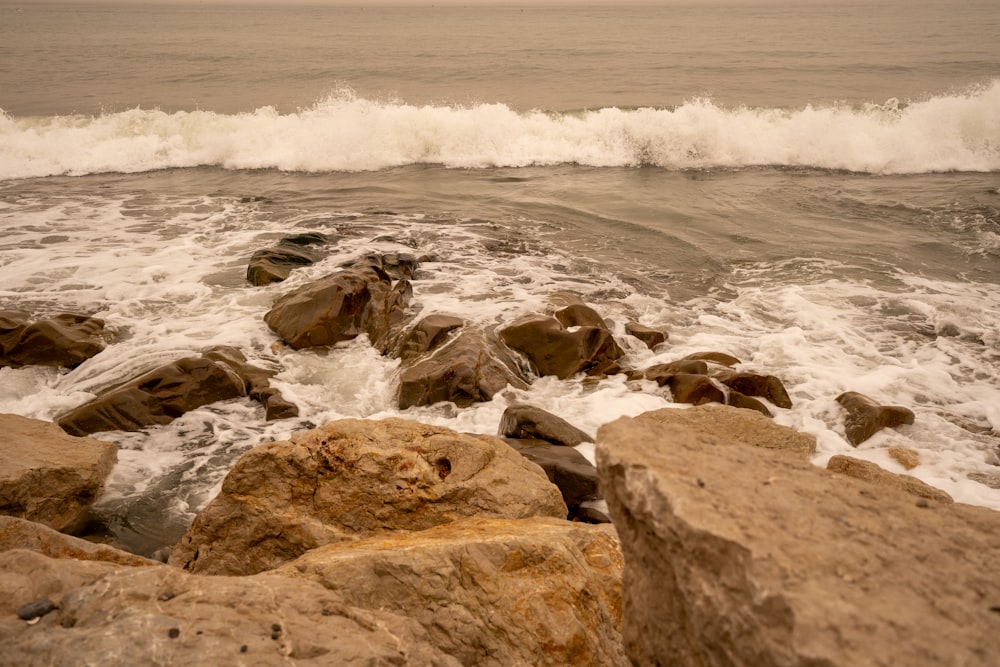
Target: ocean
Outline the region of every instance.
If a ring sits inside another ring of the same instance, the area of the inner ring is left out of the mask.
[[[403,251],[427,257],[413,280],[415,308],[496,326],[544,308],[552,293],[571,290],[611,321],[630,366],[640,368],[709,349],[734,354],[748,370],[781,377],[794,403],[774,421],[817,436],[816,465],[841,452],[903,472],[887,451],[899,446],[919,451],[921,464],[909,472],[964,502],[1000,509],[1000,329],[1000,13],[993,1],[680,0],[645,3],[484,3],[318,4],[11,2],[0,3],[0,305],[44,315],[73,310],[103,318],[119,335],[106,350],[73,370],[0,368],[0,411],[49,420],[154,366],[222,344],[238,346],[254,364],[278,371],[273,384],[300,407],[300,418],[266,423],[261,405],[244,399],[205,406],[166,426],[95,436],[119,444],[119,460],[96,511],[116,541],[141,554],[163,554],[218,489],[227,469],[248,448],[333,419],[403,417],[471,432],[494,433],[507,404],[528,401],[590,432],[618,417],[674,405],[664,389],[614,376],[600,380],[543,378],[463,410],[449,403],[400,411],[395,403],[399,362],[376,354],[363,338],[322,350],[282,350],[261,318],[277,297],[368,251]],[[244,276],[250,255],[287,234],[320,230],[335,241],[330,257],[267,287],[249,287]],[[881,432],[855,449],[846,442],[837,396],[847,390],[914,410],[915,424]],[[654,352],[623,332],[628,319],[669,330],[670,343]]]

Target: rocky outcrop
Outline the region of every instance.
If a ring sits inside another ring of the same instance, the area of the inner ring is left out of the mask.
[[[0,367],[8,366],[16,368],[31,365],[55,366],[73,368],[102,351],[105,345],[105,324],[103,320],[79,314],[64,313],[32,322],[27,312],[3,309],[0,313]]]
[[[195,576],[165,565],[136,568],[92,561],[56,560],[27,550],[0,552],[0,640],[4,646],[0,662],[6,665],[102,665],[113,667],[140,665],[374,665],[429,665],[457,667],[460,662],[426,642],[426,631],[415,622],[388,611],[362,609],[344,603],[341,597],[308,580],[270,575],[237,578]],[[30,625],[14,614],[27,603],[47,600],[52,610]]]
[[[894,488],[921,498],[946,503],[953,502],[952,496],[912,476],[892,473],[872,462],[842,455],[834,455],[827,463],[828,470],[864,480],[878,486]]]
[[[402,279],[395,282],[383,267],[381,259],[366,258],[353,266],[303,286],[279,298],[263,318],[270,328],[294,349],[331,345],[367,334],[373,346],[383,353],[388,351],[399,335],[412,294],[412,288],[408,280]]]
[[[438,342],[421,355],[405,359],[400,374],[397,401],[400,409],[449,401],[460,407],[467,407],[473,403],[489,401],[494,395],[509,386],[526,389],[527,383],[514,358],[493,335],[479,329],[464,327],[452,336],[439,335],[435,337]]]
[[[460,318],[443,314],[431,314],[420,319],[407,333],[402,341],[398,356],[405,363],[420,357],[441,346],[451,332],[461,328],[466,324],[464,320]]]
[[[69,434],[81,435],[110,430],[134,431],[150,426],[167,424],[189,411],[219,401],[249,396],[263,402],[268,419],[292,417],[297,415],[297,407],[283,399],[278,391],[269,386],[268,378],[275,373],[248,364],[245,357],[235,348],[217,347],[200,357],[187,357],[160,367],[105,393],[59,417],[56,422]]]
[[[574,448],[553,444],[544,440],[528,439],[505,439],[506,442],[523,456],[543,469],[550,481],[558,487],[568,508],[570,518],[576,518],[579,507],[583,502],[601,498],[596,469],[590,461]]]
[[[103,489],[104,482],[117,460],[117,448],[113,443],[69,436],[54,424],[15,415],[0,415],[0,492],[0,513],[39,523],[59,531],[71,531],[76,528]]]
[[[320,248],[328,242],[327,236],[318,232],[309,232],[284,237],[274,246],[255,251],[250,258],[246,276],[249,283],[255,286],[261,286],[276,282],[284,281],[294,269],[311,265],[323,258]]]
[[[636,337],[645,344],[648,348],[653,349],[657,346],[667,341],[669,336],[667,331],[650,327],[634,322],[628,322],[625,326],[625,332],[629,335]]]
[[[425,629],[427,642],[466,665],[502,666],[511,665],[627,665],[620,634],[622,557],[614,529],[545,518],[525,519],[516,521],[472,518],[423,531],[318,548],[277,570],[274,574],[315,580],[353,606],[382,610],[413,619]]]
[[[858,446],[880,430],[914,423],[914,413],[907,408],[899,406],[887,406],[881,405],[872,399],[857,392],[845,392],[837,397],[836,401],[843,407],[846,412],[844,423],[846,438],[851,445]]]
[[[618,372],[620,368],[617,363],[624,353],[607,328],[599,326],[576,326],[568,328],[555,317],[543,315],[527,315],[499,331],[502,340],[511,348],[524,354],[539,375],[554,375],[562,380],[581,372],[594,375]]]
[[[565,518],[568,512],[559,492],[540,469],[495,437],[462,435],[448,429],[396,419],[378,420],[341,420],[293,436],[290,441],[270,443],[252,449],[237,461],[223,482],[221,493],[201,512],[170,556],[170,563],[196,573],[219,574],[249,574],[273,568],[323,544],[400,530],[420,530],[468,516],[519,518],[534,516]]]
[[[58,532],[39,523],[7,516],[0,516],[0,552],[18,549],[24,549],[36,552],[52,558],[99,561],[131,566],[160,565],[158,561],[148,559],[105,545],[74,537]]]
[[[1000,552],[1000,515],[991,510],[957,504],[931,505],[904,492],[881,487],[873,494],[870,484],[811,466],[800,454],[766,449],[643,415],[606,424],[597,434],[597,458],[602,484],[625,554],[623,635],[632,664],[695,665],[884,665],[935,666],[945,664],[992,665],[1000,651],[996,609],[1000,595],[1000,576],[995,575],[995,554]],[[733,420],[769,421],[753,412],[730,410]]]
[[[513,438],[541,439],[557,445],[572,447],[585,442],[594,442],[592,437],[561,418],[537,407],[520,404],[507,407],[501,417],[498,430],[499,436]]]

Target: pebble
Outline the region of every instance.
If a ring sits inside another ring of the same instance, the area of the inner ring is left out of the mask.
[[[180,632],[179,628],[170,628],[168,631],[168,636],[172,639],[179,637],[180,633]]]
[[[18,609],[16,613],[21,620],[30,621],[34,619],[39,618],[49,613],[57,608],[57,605],[52,601],[48,599],[39,599],[24,605]]]

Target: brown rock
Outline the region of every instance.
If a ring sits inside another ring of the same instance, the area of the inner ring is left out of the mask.
[[[405,363],[421,356],[441,345],[446,339],[449,333],[465,325],[465,321],[457,317],[441,314],[432,314],[423,318],[409,330],[402,342],[399,357]]]
[[[668,332],[643,325],[636,322],[628,322],[625,327],[626,333],[637,338],[647,345],[648,348],[652,349],[661,344],[667,341],[669,336]]]
[[[601,328],[607,330],[608,328],[603,318],[592,308],[581,302],[577,303],[573,303],[554,312],[554,316],[564,327],[569,328],[579,326],[587,326]]]
[[[350,605],[383,610],[415,620],[425,629],[427,642],[466,665],[502,666],[511,665],[627,665],[619,631],[622,557],[613,529],[545,518],[515,520],[466,519],[420,532],[321,547],[280,568],[275,574],[305,578],[320,583]]]
[[[725,366],[733,366],[742,362],[736,357],[726,353],[707,351],[709,352],[692,353],[683,358],[689,360],[696,360],[709,362]]]
[[[834,455],[828,462],[827,466],[828,470],[864,480],[878,486],[898,489],[919,497],[945,503],[953,502],[952,496],[912,476],[892,473],[871,462],[841,455]]]
[[[379,420],[341,420],[313,430],[295,434],[290,441],[261,445],[244,454],[225,477],[221,493],[201,512],[170,556],[170,563],[200,574],[249,574],[276,567],[322,544],[401,530],[421,530],[467,516],[518,518],[533,516],[566,517],[567,509],[557,488],[549,482],[542,470],[495,437],[461,435],[448,429],[395,419]]]
[[[856,392],[845,392],[835,399],[844,407],[846,412],[845,423],[845,433],[847,440],[856,447],[880,430],[906,424],[913,424],[915,416],[913,412],[907,408],[899,406],[883,406],[868,397]]]
[[[294,269],[311,265],[323,258],[324,254],[318,249],[327,243],[327,238],[323,233],[314,232],[283,237],[276,246],[255,251],[248,264],[247,279],[252,285],[259,286],[284,281]]]
[[[745,395],[735,390],[730,389],[726,397],[726,405],[728,405],[739,408],[754,410],[768,417],[773,417],[772,413],[763,403],[754,398]]]
[[[558,487],[569,510],[569,516],[574,515],[576,510],[582,502],[600,498],[596,468],[579,452],[574,448],[553,444],[544,440],[511,438],[504,441],[524,457],[541,467],[551,482]]]
[[[899,447],[892,447],[887,450],[890,457],[896,461],[907,470],[911,470],[920,464],[920,455],[916,450]]]
[[[715,386],[708,376],[685,373],[675,373],[666,379],[666,384],[670,389],[674,402],[696,405],[712,402],[725,403],[725,395],[722,390]]]
[[[625,553],[623,634],[629,659],[636,665],[828,665],[991,666],[1000,652],[997,615],[991,609],[1000,598],[1000,576],[996,575],[995,554],[1000,553],[1000,513],[960,504],[922,506],[908,494],[886,487],[873,494],[868,483],[824,471],[786,453],[750,447],[679,426],[641,419],[622,419],[600,428],[597,439],[597,461],[602,484]],[[739,411],[773,425],[767,418],[748,411]]]
[[[570,332],[556,318],[539,315],[530,315],[520,319],[500,331],[501,338],[509,346],[525,355],[540,375],[554,375],[563,380],[580,372],[587,372],[614,362],[622,356],[623,352],[606,328],[591,326],[582,326]]]
[[[491,400],[494,395],[508,386],[526,388],[527,384],[511,354],[491,335],[480,330],[464,328],[458,334],[431,350],[430,354],[405,361],[400,377],[398,403],[400,409],[449,401],[460,407]]]
[[[0,639],[5,644],[0,661],[6,665],[104,665],[112,667],[143,665],[258,665],[263,667],[292,665],[324,667],[330,665],[430,665],[456,667],[461,663],[426,642],[426,632],[415,622],[387,611],[367,610],[345,604],[339,596],[308,580],[266,574],[250,577],[201,577],[164,565],[136,568],[90,561],[56,560],[23,549],[0,553]],[[46,598],[52,599],[57,608],[31,626],[18,619],[13,611],[26,602]]]
[[[158,561],[148,559],[120,550],[108,545],[95,543],[58,532],[41,524],[12,517],[0,517],[0,552],[18,549],[27,549],[52,558],[64,558],[105,562],[131,566],[141,566],[160,565]]]
[[[589,435],[561,418],[537,407],[521,404],[508,406],[502,415],[498,431],[500,436],[514,438],[537,438],[558,445],[573,447],[585,442],[593,442],[593,438]]]
[[[52,423],[11,415],[0,415],[0,430],[4,435],[0,440],[0,513],[43,524],[56,530],[70,531],[76,528],[103,489],[104,482],[117,460],[117,447],[112,443],[69,436]]]
[[[665,385],[671,377],[679,373],[683,373],[695,375],[706,375],[708,372],[708,366],[706,362],[699,360],[688,360],[684,359],[662,364],[657,364],[647,368],[642,371],[642,375],[645,379],[657,382],[661,386]]]
[[[104,350],[104,321],[79,314],[64,313],[30,323],[28,314],[22,311],[4,310],[0,312],[0,367],[8,366],[16,368],[29,365],[40,365],[73,368]]]
[[[777,377],[746,372],[734,372],[728,371],[718,373],[714,375],[717,380],[736,391],[747,396],[757,396],[765,398],[778,407],[788,409],[792,407],[792,402],[783,384]]]

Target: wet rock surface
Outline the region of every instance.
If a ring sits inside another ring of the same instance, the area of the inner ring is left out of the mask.
[[[73,368],[104,350],[107,336],[103,320],[76,313],[62,313],[50,317],[33,320],[27,312],[13,310],[0,310],[0,368],[5,366],[17,368],[32,365],[54,366]]]

